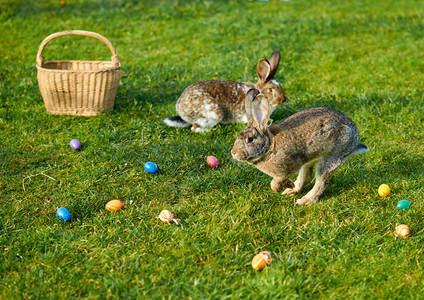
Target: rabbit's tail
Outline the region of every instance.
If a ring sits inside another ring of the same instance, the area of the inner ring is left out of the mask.
[[[365,153],[369,151],[370,150],[366,145],[359,143],[358,144],[356,148],[352,153],[351,155],[355,155]]]
[[[186,127],[190,126],[190,123],[188,123],[185,121],[179,116],[172,116],[174,117],[169,117],[164,120],[164,123],[171,127]]]

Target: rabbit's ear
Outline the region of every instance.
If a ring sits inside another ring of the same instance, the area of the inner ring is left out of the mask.
[[[271,67],[270,63],[265,59],[263,58],[259,60],[257,66],[257,74],[261,82],[264,83],[268,80],[271,73]]]
[[[259,93],[260,92],[256,89],[251,89],[246,93],[245,100],[245,109],[247,118],[249,125],[253,121],[252,102]]]
[[[263,132],[266,132],[267,124],[268,121],[270,117],[270,108],[268,99],[265,95],[261,94],[259,94],[252,102],[252,121],[253,119],[252,125]]]
[[[279,51],[274,51],[268,60],[271,67],[271,70],[268,78],[266,79],[268,80],[273,78],[277,72],[281,57]]]

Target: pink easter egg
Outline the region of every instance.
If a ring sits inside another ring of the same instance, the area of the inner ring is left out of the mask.
[[[216,168],[219,164],[219,162],[217,158],[213,156],[208,156],[207,159],[207,164],[212,168]]]

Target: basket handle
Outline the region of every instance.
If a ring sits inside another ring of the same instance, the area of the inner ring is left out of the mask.
[[[112,44],[103,36],[97,33],[88,31],[78,30],[71,30],[67,31],[64,31],[55,33],[50,35],[43,40],[39,48],[37,55],[37,65],[41,67],[44,63],[43,51],[45,47],[49,42],[55,38],[62,36],[71,35],[80,35],[92,37],[96,38],[100,40],[106,44],[108,46],[112,53],[111,61],[112,61],[113,66],[117,67],[120,66],[120,62],[115,50]]]

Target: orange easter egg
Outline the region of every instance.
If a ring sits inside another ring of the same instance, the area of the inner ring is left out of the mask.
[[[105,205],[106,210],[111,211],[111,212],[120,210],[124,205],[123,204],[119,199],[115,199],[110,201]]]
[[[408,226],[404,224],[396,224],[395,230],[393,234],[397,237],[408,237],[410,235],[410,231]]]
[[[254,257],[252,261],[252,267],[256,270],[260,270],[264,268],[267,265],[271,264],[272,260],[272,258],[270,252],[264,251],[262,252],[261,252]]]

